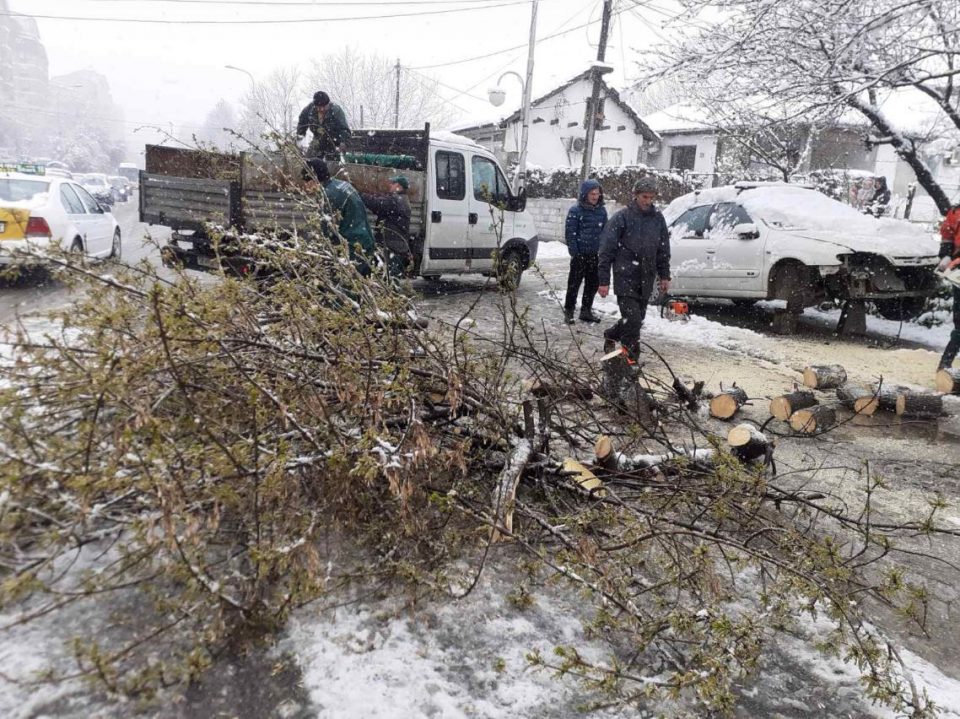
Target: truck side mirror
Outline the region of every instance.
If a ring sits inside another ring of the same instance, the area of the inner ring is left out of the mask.
[[[527,204],[527,194],[525,188],[521,188],[515,196],[511,197],[510,210],[517,212],[524,212]]]

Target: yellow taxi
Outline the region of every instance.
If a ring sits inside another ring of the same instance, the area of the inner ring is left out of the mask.
[[[45,249],[53,245],[95,258],[119,259],[121,252],[121,234],[119,226],[113,215],[97,202],[81,185],[61,175],[47,174],[42,166],[17,164],[19,165],[0,165],[0,265],[18,261],[17,256],[27,252],[35,256],[26,259],[33,265]]]

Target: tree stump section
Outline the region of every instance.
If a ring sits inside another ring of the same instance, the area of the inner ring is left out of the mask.
[[[837,423],[835,410],[831,407],[824,405],[818,405],[810,408],[798,410],[791,415],[790,420],[791,428],[797,433],[810,435],[822,433],[834,427]]]
[[[748,400],[747,392],[735,385],[731,388],[723,391],[711,399],[709,405],[709,409],[711,416],[719,419],[726,420],[731,419]]]
[[[872,416],[879,408],[879,398],[875,393],[863,388],[848,384],[837,388],[836,393],[838,398],[845,407],[852,410],[859,415]]]
[[[900,417],[923,419],[936,419],[943,413],[943,403],[941,395],[907,392],[898,395],[896,403],[896,412]]]
[[[960,394],[960,369],[945,368],[938,371],[936,377],[936,387],[937,391],[947,394]]]
[[[774,398],[770,404],[770,414],[779,420],[787,422],[794,412],[816,405],[818,402],[813,392],[806,390],[794,390],[796,391]]]
[[[731,453],[742,462],[747,463],[762,459],[766,460],[768,456],[772,455],[773,445],[764,434],[750,424],[743,423],[732,428],[728,434],[728,443],[731,447]]]
[[[837,327],[837,332],[839,336],[862,335],[866,334],[866,303],[862,300],[851,300],[845,302],[841,312]]]
[[[845,384],[847,380],[847,375],[845,369],[839,365],[812,365],[807,367],[803,371],[803,381],[804,385],[813,389],[825,390],[830,389],[834,389]]]

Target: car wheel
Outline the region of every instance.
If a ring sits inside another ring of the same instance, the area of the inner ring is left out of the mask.
[[[516,290],[520,282],[524,268],[523,258],[519,252],[515,250],[506,253],[499,261],[497,267],[497,275],[501,288],[509,292]]]
[[[71,244],[69,250],[70,254],[75,254],[84,255],[84,247],[82,239],[80,237],[76,237]]]
[[[116,261],[120,261],[121,257],[121,232],[119,228],[114,232],[109,259]]]
[[[878,313],[885,319],[896,321],[907,321],[917,318],[923,311],[926,304],[926,297],[901,297],[879,300],[874,301]]]

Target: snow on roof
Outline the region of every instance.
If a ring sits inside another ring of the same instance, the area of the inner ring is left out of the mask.
[[[835,236],[836,244],[847,245],[853,236],[869,239],[878,251],[903,249],[907,242],[915,254],[936,253],[938,244],[926,230],[906,221],[889,218],[874,218],[814,190],[787,184],[771,184],[743,190],[732,185],[709,189],[685,195],[673,201],[663,212],[669,223],[691,207],[720,202],[734,202],[743,206],[751,216],[758,218],[768,225],[783,229],[815,231],[820,237],[824,233]]]
[[[913,87],[883,94],[878,98],[877,106],[897,132],[920,137],[947,132],[956,133],[956,129],[943,111],[930,97]],[[841,116],[837,124],[843,126],[864,127],[871,125],[863,114],[850,107]]]
[[[716,124],[710,122],[706,109],[694,104],[686,103],[678,103],[646,116],[642,120],[657,133],[684,132],[691,132],[696,131],[711,132],[716,129]]]
[[[467,137],[448,131],[441,130],[437,131],[432,131],[430,135],[430,139],[438,141],[479,147],[482,147],[473,140]]]

